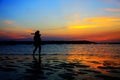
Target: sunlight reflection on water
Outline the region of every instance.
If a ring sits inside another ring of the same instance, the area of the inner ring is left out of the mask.
[[[73,44],[65,45],[66,44],[61,45],[57,45],[53,44],[55,45],[42,45],[41,55],[42,54],[47,54],[41,56],[43,68],[42,70],[46,73],[45,76],[51,80],[52,80],[55,78],[61,80],[60,76],[64,78],[67,78],[64,76],[69,76],[66,74],[70,73],[70,76],[74,76],[75,80],[99,80],[99,77],[104,78],[104,77],[109,79],[112,75],[113,80],[114,78],[118,79],[120,72],[120,45],[118,44],[79,44],[71,45]],[[31,45],[9,45],[7,46],[0,46],[0,54],[15,54],[14,56],[12,55],[1,55],[0,58],[2,60],[0,63],[3,67],[3,72],[1,72],[3,75],[4,70],[8,67],[8,69],[12,68],[17,70],[19,73],[15,75],[18,76],[20,72],[21,75],[23,78],[26,78],[22,76],[26,75],[26,70],[28,74],[32,74],[33,76],[33,73],[29,71],[36,70],[37,69],[31,66],[35,66],[33,61],[33,57],[30,55],[29,54],[32,54],[32,51],[34,47]],[[3,64],[3,62],[6,62],[10,64]],[[53,72],[53,70],[54,72],[57,68],[57,70],[54,75]],[[51,72],[47,73],[50,69]],[[46,75],[48,74],[51,74],[50,76]],[[52,74],[55,77],[51,77]],[[28,54],[29,55],[23,55],[24,54]],[[106,79],[101,79],[104,80],[108,80]],[[5,66],[7,67],[4,68],[4,65]],[[11,77],[13,78],[12,74]],[[15,77],[18,78],[20,77]],[[20,53],[21,55],[19,55]],[[37,55],[37,52],[36,53]]]

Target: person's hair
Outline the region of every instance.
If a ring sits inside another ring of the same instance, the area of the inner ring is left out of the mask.
[[[39,34],[39,30],[38,29],[35,33],[35,35]]]

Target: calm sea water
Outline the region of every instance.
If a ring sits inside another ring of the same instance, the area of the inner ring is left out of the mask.
[[[52,44],[50,45],[42,45],[41,54],[83,54],[96,55],[100,54],[101,55],[120,55],[120,44],[64,44],[60,45]],[[32,54],[34,47],[33,45],[0,45],[0,54]],[[38,53],[36,50],[36,54],[38,54]]]
[[[41,56],[43,69],[42,70],[44,74],[38,74],[39,68],[35,66],[39,64],[35,62],[33,57],[30,55],[29,54],[32,54],[34,47],[33,45],[9,45],[5,46],[1,45],[0,48],[0,54],[15,54],[15,56],[11,55],[0,55],[1,62],[0,63],[0,68],[1,66],[0,73],[0,79],[5,80],[28,80],[32,77],[37,79],[35,80],[41,80],[41,76],[40,79],[38,76],[42,75],[43,76],[42,80],[68,80],[69,77],[74,76],[75,79],[70,79],[73,80],[120,80],[120,44],[73,44],[75,45],[69,44],[65,44],[59,45],[54,44],[50,45],[42,45],[41,54],[46,54],[48,55],[43,55]],[[27,56],[25,55],[25,56],[22,54],[28,54]],[[67,76],[70,75],[67,79],[66,75]],[[6,78],[6,75],[10,75],[8,76]],[[35,53],[38,54],[37,52]],[[38,57],[37,55],[35,56]]]

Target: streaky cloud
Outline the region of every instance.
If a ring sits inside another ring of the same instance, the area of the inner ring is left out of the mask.
[[[113,12],[120,12],[120,8],[105,8],[104,10],[106,11]]]
[[[12,24],[14,24],[16,22],[12,20],[6,20],[5,23],[9,25]]]

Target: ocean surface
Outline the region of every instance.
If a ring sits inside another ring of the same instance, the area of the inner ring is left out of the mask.
[[[87,54],[91,55],[89,54],[94,55],[120,55],[120,44],[63,44],[59,45],[55,44],[50,44],[48,45],[42,45],[41,48],[42,46],[41,50],[41,54],[80,54],[89,55]],[[34,47],[33,45],[0,45],[0,54],[16,54],[14,55],[19,54],[32,54]],[[37,54],[38,54],[37,50],[36,53]]]
[[[32,54],[34,47],[33,45],[0,45],[0,79],[3,80],[120,80],[120,44],[62,44],[60,45],[52,44],[50,45],[42,45],[41,52],[41,57],[37,56],[39,55],[32,56]],[[38,54],[38,52],[35,53]],[[41,63],[40,61],[41,59]]]

